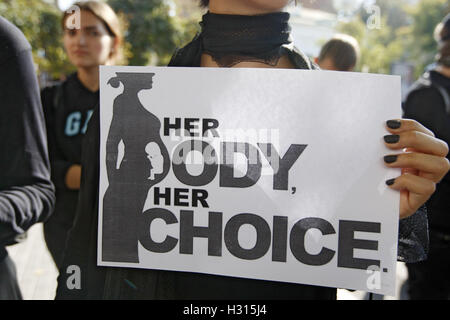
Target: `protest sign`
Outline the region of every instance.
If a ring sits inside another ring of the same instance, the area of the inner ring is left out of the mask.
[[[181,271],[362,290],[394,295],[395,285],[399,206],[399,194],[386,186],[385,181],[398,176],[400,171],[384,167],[383,156],[391,152],[384,146],[385,120],[401,118],[399,77],[351,73],[291,70],[130,67],[101,67],[101,130],[98,265]]]

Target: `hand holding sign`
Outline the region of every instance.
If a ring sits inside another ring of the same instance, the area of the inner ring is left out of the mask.
[[[390,171],[393,178],[401,171],[387,168],[380,163],[379,156],[387,151],[379,138],[386,133],[380,124],[389,119],[400,118],[401,110],[388,107],[394,104],[400,106],[400,81],[396,77],[353,74],[328,73],[284,70],[242,69],[103,67],[101,74],[101,167],[99,197],[99,265],[191,272],[263,280],[373,290],[367,287],[367,270],[377,270],[381,285],[372,291],[390,294],[394,288],[398,224],[399,193],[384,186],[384,176]],[[121,139],[125,147],[125,155],[119,172],[108,173],[108,167],[114,167],[118,143]],[[119,76],[126,82],[122,94],[113,80]],[[323,92],[320,87],[333,87],[337,90]],[[404,145],[423,150],[415,143]],[[167,149],[163,162],[160,155]],[[355,157],[355,150],[364,150]]]
[[[447,144],[443,141],[434,137],[433,133],[419,123],[413,120],[396,120],[387,122],[387,128],[392,134],[385,137],[385,143],[387,147],[394,150],[405,149],[405,153],[397,155],[390,155],[385,157],[385,162],[388,167],[402,169],[402,175],[396,179],[389,180],[387,183],[391,188],[401,192],[400,205],[400,218],[405,218],[410,216],[416,212],[431,196],[434,193],[437,183],[446,175],[450,168],[449,162],[446,156],[449,150]]]

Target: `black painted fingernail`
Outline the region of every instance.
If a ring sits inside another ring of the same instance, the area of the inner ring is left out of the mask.
[[[389,179],[391,180],[387,180],[386,183],[388,186],[392,186],[395,182],[396,179]]]
[[[390,144],[394,144],[399,142],[400,138],[400,136],[398,135],[388,135],[384,136],[384,139],[386,143]]]
[[[394,163],[397,161],[398,157],[397,155],[388,155],[390,156],[385,156],[384,159],[385,162],[389,164]]]
[[[387,122],[387,126],[392,129],[398,129],[400,128],[402,124],[401,121],[397,120],[390,120],[388,121]]]

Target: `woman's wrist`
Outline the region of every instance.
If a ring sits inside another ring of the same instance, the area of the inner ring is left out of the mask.
[[[77,164],[73,164],[75,165],[70,166],[66,173],[65,182],[67,188],[71,190],[78,190],[80,189],[81,181],[81,166]]]

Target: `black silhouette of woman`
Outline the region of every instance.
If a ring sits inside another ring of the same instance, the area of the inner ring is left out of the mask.
[[[102,257],[103,261],[139,263],[138,253],[139,222],[149,189],[156,184],[162,181],[169,171],[170,165],[169,155],[166,147],[162,141],[160,132],[161,123],[158,118],[143,107],[138,98],[138,93],[142,90],[152,88],[154,73],[116,73],[117,77],[111,78],[108,83],[115,88],[119,87],[121,82],[124,86],[124,92],[115,99],[113,107],[113,116],[106,144],[106,162],[109,185],[103,200]],[[118,159],[120,141],[124,146],[124,154],[122,160]]]

